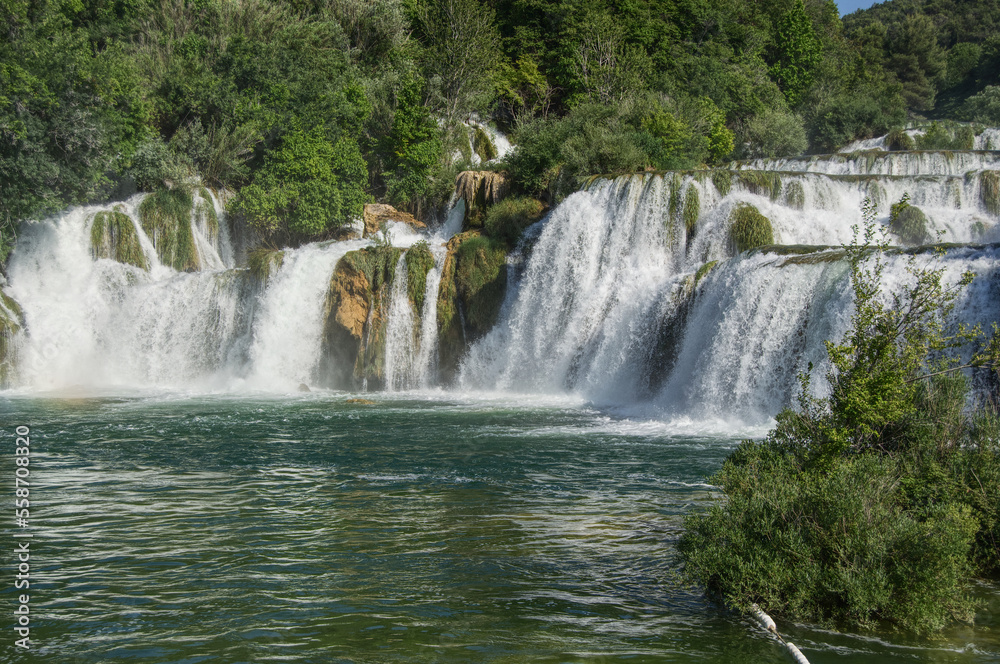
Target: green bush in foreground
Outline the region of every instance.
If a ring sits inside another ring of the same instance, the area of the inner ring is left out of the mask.
[[[827,375],[831,393],[822,399],[812,396],[807,373],[800,376],[802,387],[798,408],[779,414],[776,427],[762,442],[744,441],[712,479],[727,497],[705,513],[688,515],[680,547],[688,572],[735,609],[747,610],[754,602],[777,617],[847,626],[871,626],[882,622],[917,632],[935,631],[955,620],[971,621],[975,608],[967,590],[973,576],[1000,573],[1000,417],[990,404],[966,410],[967,382],[959,369],[997,366],[1000,350],[996,329],[988,344],[981,330],[959,327],[951,334],[948,320],[960,291],[973,277],[967,273],[956,287],[943,284],[943,270],[909,264],[911,284],[887,301],[880,292],[887,242],[875,240],[874,207],[867,203],[865,238],[846,247],[856,306],[851,328],[840,343],[826,342],[832,369]],[[977,349],[965,363],[957,359],[958,350],[971,344]]]
[[[730,217],[731,224],[729,234],[731,248],[736,254],[765,245],[774,244],[774,238],[772,226],[770,220],[758,211],[756,207],[750,204],[740,203],[732,211]]]

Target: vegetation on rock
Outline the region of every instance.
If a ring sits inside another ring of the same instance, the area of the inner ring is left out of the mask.
[[[891,206],[889,226],[893,233],[897,235],[905,244],[916,245],[927,243],[932,239],[928,229],[928,221],[925,214],[917,207],[909,204],[909,194],[904,194],[901,200]]]
[[[201,268],[191,227],[191,217],[193,202],[191,193],[181,188],[174,189],[161,189],[145,197],[139,207],[139,216],[143,230],[153,243],[161,262],[179,271],[195,271]]]
[[[139,236],[131,219],[125,214],[117,210],[97,212],[94,216],[91,228],[91,251],[94,258],[104,258],[135,266],[144,270],[149,269],[146,259],[139,240]]]
[[[754,603],[775,616],[847,626],[870,626],[884,621],[917,633],[936,630],[955,620],[971,620],[974,606],[968,591],[972,574],[1000,574],[1000,416],[990,402],[967,410],[968,382],[959,369],[974,367],[996,369],[1000,354],[997,330],[988,343],[979,328],[953,327],[948,320],[960,291],[974,277],[967,273],[956,286],[944,283],[944,269],[917,265],[915,256],[910,257],[911,282],[887,300],[881,290],[887,244],[878,234],[874,208],[867,204],[865,236],[846,247],[855,304],[850,330],[840,342],[828,342],[830,395],[814,397],[808,373],[802,374],[798,409],[781,412],[776,428],[762,441],[745,441],[711,480],[727,495],[706,513],[689,514],[680,546],[688,572],[734,607],[747,611]]]
[[[770,220],[759,212],[755,206],[740,202],[732,211],[730,215],[730,222],[729,237],[731,250],[735,253],[741,253],[765,245],[774,244],[774,236]]]

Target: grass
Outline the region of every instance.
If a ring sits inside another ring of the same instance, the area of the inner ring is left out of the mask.
[[[694,276],[694,286],[697,287],[698,283],[716,267],[718,261],[710,261],[699,267]]]
[[[713,170],[711,174],[711,178],[714,185],[720,196],[725,197],[730,193],[732,186],[732,173],[727,170]]]
[[[91,251],[94,258],[104,258],[131,265],[144,270],[150,269],[140,243],[138,234],[132,221],[128,216],[118,210],[97,212],[94,216],[91,228]]]
[[[730,224],[729,236],[731,248],[734,253],[741,253],[761,246],[774,244],[774,238],[772,226],[770,220],[758,211],[755,206],[741,202],[733,210],[730,215]]]
[[[805,205],[805,199],[804,188],[802,184],[799,180],[791,180],[787,185],[785,191],[785,201],[788,206],[797,210],[803,210]]]
[[[780,196],[782,188],[782,182],[781,177],[777,172],[769,171],[742,170],[737,172],[737,178],[748,191],[757,195],[766,196],[773,200],[777,200]]]

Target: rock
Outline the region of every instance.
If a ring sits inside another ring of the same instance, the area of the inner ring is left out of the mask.
[[[346,401],[347,404],[366,405],[377,405],[376,402],[367,399],[359,398],[353,398]]]
[[[480,218],[487,207],[495,204],[508,195],[510,188],[509,182],[502,173],[490,171],[463,171],[457,176],[455,188],[456,196],[466,201],[466,222]]]
[[[304,383],[300,383],[298,387],[298,391],[306,393],[311,392],[311,390],[308,385]]]
[[[364,231],[364,237],[369,237],[378,233],[384,222],[392,221],[404,223],[416,230],[426,229],[426,225],[408,213],[399,211],[390,205],[384,204],[366,204],[363,211]]]

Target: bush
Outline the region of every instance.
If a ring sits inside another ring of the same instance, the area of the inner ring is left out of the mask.
[[[846,247],[855,302],[850,331],[840,343],[826,342],[831,362],[828,397],[812,396],[809,374],[800,374],[802,388],[797,409],[779,413],[776,426],[762,442],[744,441],[710,481],[724,489],[728,499],[705,513],[687,516],[680,546],[689,573],[735,608],[746,610],[756,602],[767,612],[790,619],[868,627],[884,621],[915,632],[936,631],[954,620],[971,620],[974,606],[969,594],[971,575],[1000,573],[997,514],[1000,503],[1000,417],[990,405],[967,413],[967,381],[958,369],[999,366],[1000,340],[997,329],[987,345],[981,331],[950,327],[948,320],[960,291],[973,278],[966,274],[954,288],[942,283],[944,269],[918,268],[913,257],[908,268],[913,281],[887,303],[880,290],[884,271],[885,239],[878,240],[874,206],[867,202],[864,236]],[[964,364],[956,352],[968,343],[975,347]]]
[[[540,219],[545,211],[545,205],[536,199],[525,197],[508,197],[488,209],[484,226],[484,230],[489,236],[505,242],[509,247],[514,247],[525,229]]]
[[[908,151],[916,149],[916,145],[912,137],[902,129],[897,128],[887,134],[885,143],[887,148],[891,151]]]
[[[280,239],[304,239],[321,237],[361,214],[366,197],[364,188],[367,178],[367,169],[356,142],[348,137],[331,143],[320,128],[307,132],[296,128],[285,135],[279,148],[269,153],[263,168],[256,173],[251,184],[243,188],[232,203],[234,210],[245,215],[249,224],[265,237]]]
[[[968,98],[964,104],[963,112],[967,120],[995,126],[1000,125],[1000,86],[987,86],[983,91]]]
[[[794,156],[802,154],[809,146],[802,118],[790,111],[779,109],[770,109],[751,118],[738,138],[742,144],[741,158],[750,158]]]
[[[974,143],[974,133],[970,127],[948,127],[942,124],[933,122],[923,135],[917,135],[916,144],[919,149],[926,150],[971,150]]]
[[[774,244],[774,237],[770,220],[759,212],[756,207],[745,203],[741,203],[731,212],[729,236],[731,250],[735,253],[739,253],[762,246]]]

